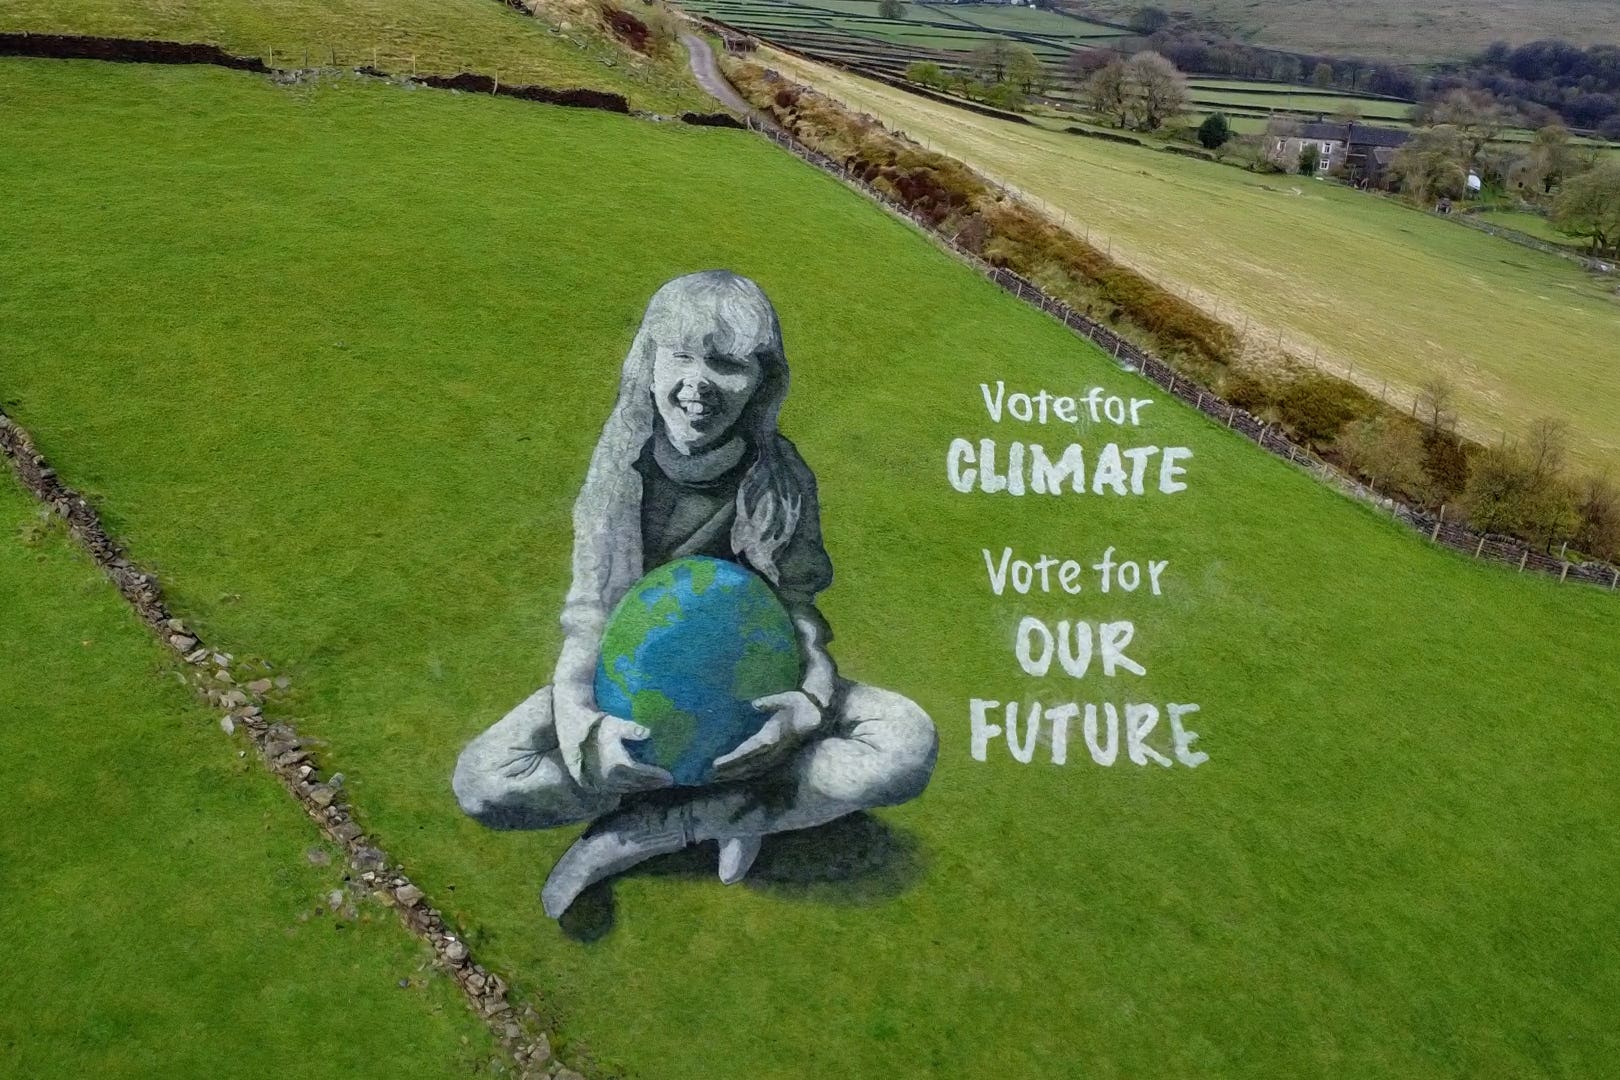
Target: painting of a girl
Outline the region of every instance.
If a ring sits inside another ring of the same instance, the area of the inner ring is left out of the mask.
[[[573,578],[562,615],[564,641],[552,680],[465,747],[454,771],[453,789],[464,812],[494,829],[529,829],[595,822],[555,865],[541,893],[546,914],[558,919],[586,887],[652,857],[709,840],[719,844],[719,877],[729,885],[745,877],[766,835],[821,825],[855,811],[904,802],[923,792],[934,767],[938,739],[923,709],[898,693],[846,680],[826,649],[832,635],[815,602],[832,581],[832,565],[823,544],[815,477],[777,425],[790,380],[776,311],[756,283],[726,271],[707,271],[671,280],[653,295],[624,364],[617,401],[602,431],[574,509]],[[804,672],[800,688],[753,702],[768,718],[758,733],[715,761],[709,785],[645,794],[672,786],[671,774],[632,755],[646,728],[598,710],[593,689],[604,625],[615,605],[650,570],[689,555],[735,561],[767,581],[790,615]]]

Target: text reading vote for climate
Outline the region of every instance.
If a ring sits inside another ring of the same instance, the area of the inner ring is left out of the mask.
[[[1201,706],[1187,701],[1145,701],[1136,689],[1149,673],[1139,648],[1136,614],[1146,605],[1161,603],[1176,581],[1171,559],[1158,552],[1129,551],[1088,533],[1088,519],[1078,512],[1060,525],[1061,535],[1048,538],[1023,536],[976,552],[988,593],[1025,609],[999,618],[992,632],[1005,650],[1009,673],[1042,682],[1008,687],[995,697],[974,697],[966,705],[971,758],[985,763],[1001,752],[1022,765],[1043,761],[1058,765],[1087,760],[1105,768],[1117,764],[1194,768],[1209,760],[1188,720]],[[1091,388],[1072,394],[1014,389],[999,381],[977,387],[990,432],[1010,426],[1046,427],[1059,438],[1007,439],[990,433],[952,439],[945,456],[950,488],[964,495],[1174,495],[1187,490],[1193,452],[1185,446],[1159,446],[1140,436],[1155,401]]]
[[[1185,490],[1186,461],[1193,455],[1187,447],[1121,443],[1103,436],[1085,440],[1033,441],[992,437],[952,439],[946,453],[946,475],[955,491],[1024,496],[1174,494]],[[1032,394],[1009,389],[1004,382],[981,383],[979,388],[990,423],[1051,427],[1059,439],[1068,439],[1063,429],[1107,432],[1110,428],[1137,429],[1152,400],[1110,394],[1098,386],[1071,397],[1040,390]]]

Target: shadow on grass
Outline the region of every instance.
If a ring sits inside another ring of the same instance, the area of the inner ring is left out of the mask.
[[[897,897],[921,880],[926,859],[914,834],[862,811],[820,827],[769,836],[742,887],[784,898],[833,905],[859,905],[881,903]],[[583,892],[560,921],[561,928],[569,937],[584,942],[599,940],[613,929],[615,918],[611,878]],[[677,853],[651,859],[620,876],[672,877],[708,881],[717,875],[717,844],[703,842]]]

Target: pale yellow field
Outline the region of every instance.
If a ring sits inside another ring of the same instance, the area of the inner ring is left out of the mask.
[[[1050,214],[1128,263],[1242,328],[1255,348],[1281,342],[1293,356],[1351,376],[1371,390],[1405,402],[1430,374],[1443,371],[1461,387],[1463,428],[1481,440],[1518,432],[1533,417],[1548,415],[1568,420],[1583,463],[1620,467],[1620,279],[1587,274],[1575,265],[1410,209],[1391,200],[1296,176],[1260,176],[1239,169],[982,117],[775,52],[761,60],[825,91],[1037,200]]]

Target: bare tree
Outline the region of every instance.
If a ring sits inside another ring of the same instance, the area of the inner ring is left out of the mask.
[[[1127,91],[1126,64],[1115,58],[1092,75],[1085,85],[1084,91],[1087,102],[1098,114],[1114,119],[1118,127],[1124,127],[1130,115],[1130,99]]]
[[[1620,493],[1607,476],[1588,476],[1583,484],[1578,509],[1581,522],[1574,542],[1583,550],[1600,558],[1611,559],[1620,553]]]
[[[1609,160],[1564,182],[1552,204],[1552,221],[1559,230],[1569,235],[1589,239],[1593,252],[1600,254],[1610,249],[1620,252],[1620,162]]]
[[[1426,103],[1418,108],[1418,121],[1428,126],[1447,125],[1455,129],[1461,139],[1469,161],[1477,157],[1483,147],[1498,136],[1509,119],[1509,112],[1500,105],[1488,90],[1455,89],[1436,100]]]
[[[1427,378],[1420,386],[1417,400],[1420,412],[1430,431],[1439,432],[1449,428],[1456,423],[1456,414],[1451,410],[1455,395],[1455,385],[1447,376],[1437,373]]]
[[[1146,51],[1135,54],[1125,65],[1126,89],[1130,114],[1139,130],[1157,130],[1166,121],[1182,113],[1186,107],[1187,93],[1186,80],[1169,60],[1156,52]]]
[[[1561,478],[1567,454],[1568,440],[1568,424],[1562,420],[1543,416],[1532,423],[1525,442],[1524,453],[1533,481],[1538,484],[1546,484]]]
[[[1460,196],[1464,190],[1466,175],[1464,164],[1467,154],[1466,144],[1456,128],[1448,125],[1421,129],[1397,151],[1391,163],[1390,172],[1401,181],[1402,190],[1412,201],[1420,205],[1428,205],[1440,196]]]
[[[1082,84],[1099,70],[1118,59],[1118,55],[1111,50],[1103,48],[1078,47],[1064,59],[1063,68],[1065,74],[1077,84]]]

